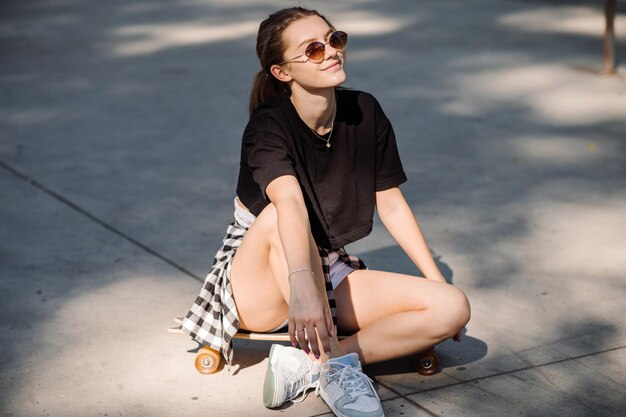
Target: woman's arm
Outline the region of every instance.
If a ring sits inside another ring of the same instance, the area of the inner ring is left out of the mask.
[[[392,236],[413,262],[424,275],[428,279],[446,283],[445,279],[436,265],[431,255],[422,232],[411,210],[402,193],[398,187],[393,188],[382,191],[376,193],[376,204],[379,217],[386,228]]]
[[[275,179],[267,186],[266,191],[268,197],[276,208],[278,216],[278,231],[284,250],[288,266],[290,272],[299,269],[312,269],[311,260],[309,254],[310,250],[309,237],[310,230],[308,215],[300,187],[295,177],[290,175],[285,175]]]
[[[324,277],[312,275],[313,268],[311,255],[313,250],[317,251],[317,247],[311,247],[311,234],[308,215],[301,189],[296,178],[290,174],[274,179],[266,188],[267,195],[276,208],[278,233],[283,247],[289,271],[299,271],[289,275],[288,281],[290,288],[289,311],[289,333],[293,344],[299,341],[302,348],[308,353],[308,344],[315,355],[319,357],[321,347],[326,352],[330,352],[330,344],[327,336],[332,333],[333,325],[331,316],[324,298]],[[308,343],[304,339],[304,333],[296,335],[295,329],[306,329]],[[316,332],[323,346],[318,346]]]

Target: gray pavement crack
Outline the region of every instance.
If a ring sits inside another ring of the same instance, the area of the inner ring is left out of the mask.
[[[429,415],[433,416],[434,417],[438,417],[438,414],[435,413],[426,408],[415,401],[403,395],[388,385],[379,381],[376,381],[378,384],[384,386],[384,387],[398,395],[398,397],[394,397],[386,400],[380,401],[383,402],[390,401],[394,400],[398,398],[401,398],[407,401],[416,407]]]
[[[438,415],[407,396],[451,387],[470,383],[498,376],[510,374],[551,365],[579,359],[626,348],[626,345],[617,347],[564,359],[549,362],[542,364],[525,367],[512,370],[484,376],[482,377],[465,380],[432,388],[404,394],[402,394],[387,384],[380,381],[376,381],[379,385],[383,386],[399,396],[382,401],[382,402],[394,400],[401,397],[426,413],[432,416],[438,416]],[[319,417],[329,415],[326,413],[322,413],[311,417]]]
[[[66,198],[34,179],[5,163],[0,160],[0,167],[17,178],[24,181],[35,188],[60,202],[104,228],[120,237],[148,253],[158,258],[187,275],[203,283],[202,278],[170,259],[113,226]],[[536,365],[525,367],[461,381],[432,388],[403,394],[400,393],[387,384],[377,381],[378,384],[383,386],[398,395],[397,396],[383,401],[384,402],[402,398],[409,402],[424,412],[432,416],[438,415],[406,396],[452,387],[470,383],[495,377],[556,364],[626,348],[626,346],[621,346],[613,348]],[[317,414],[311,417],[325,416],[329,413]]]
[[[187,275],[201,282],[205,281],[201,277],[188,270],[176,262],[163,255],[113,226],[66,198],[42,184],[36,180],[21,172],[0,160],[0,167],[17,178],[24,181],[38,190],[43,192],[82,215],[132,244],[138,247],[148,253],[158,258]]]
[[[402,397],[406,397],[407,395],[411,395],[428,392],[451,387],[475,382],[495,377],[538,368],[584,358],[596,355],[615,351],[626,348],[626,346],[620,346],[616,347],[568,358],[553,361],[531,366],[519,368],[508,371],[501,372],[453,383],[431,388],[403,394]],[[382,384],[386,387],[388,385]]]

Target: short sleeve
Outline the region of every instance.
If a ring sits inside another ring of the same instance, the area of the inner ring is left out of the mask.
[[[376,191],[381,191],[395,187],[407,181],[407,178],[402,166],[396,142],[395,135],[391,123],[387,118],[378,102],[374,99],[376,142]]]
[[[246,161],[252,173],[252,177],[259,187],[263,197],[267,199],[266,188],[273,180],[281,176],[288,175],[296,176],[293,160],[286,140],[279,127],[276,123],[272,123],[272,117],[263,117],[263,115],[257,118],[252,119],[245,131],[243,139],[243,149]]]

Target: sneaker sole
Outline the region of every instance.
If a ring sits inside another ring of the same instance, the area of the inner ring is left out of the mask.
[[[282,405],[282,403],[278,404],[276,388],[276,376],[274,370],[274,365],[283,347],[282,345],[273,344],[271,348],[268,363],[268,365],[265,376],[263,390],[263,399],[264,405],[268,408],[274,408]]]

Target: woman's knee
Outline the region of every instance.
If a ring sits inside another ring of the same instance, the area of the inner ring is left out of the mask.
[[[471,317],[471,309],[468,298],[462,290],[456,287],[451,287],[455,289],[455,294],[452,298],[451,303],[453,314],[452,313],[453,323],[459,329],[463,328],[469,321]]]
[[[261,231],[268,241],[272,250],[282,253],[282,245],[278,230],[278,216],[276,207],[273,203],[269,203],[258,216],[257,220],[260,220],[260,227]]]
[[[258,227],[262,229],[264,233],[265,232],[271,232],[277,229],[277,211],[275,206],[273,203],[269,203],[261,212],[256,218],[255,223],[258,223]]]
[[[442,306],[444,314],[446,326],[448,330],[446,336],[450,337],[456,334],[469,322],[471,315],[471,311],[469,301],[462,290],[454,286],[450,286],[449,291],[445,305]]]
[[[471,310],[469,302],[464,292],[456,287],[450,285],[446,288],[445,296],[440,299],[440,304],[434,307],[432,312],[439,324],[433,330],[439,338],[447,338],[455,335],[469,322],[471,315]]]

